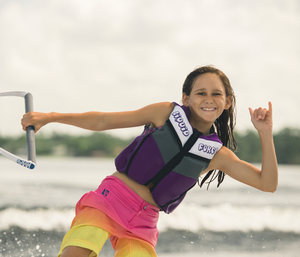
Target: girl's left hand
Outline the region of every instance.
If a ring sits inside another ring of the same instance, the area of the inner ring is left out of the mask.
[[[251,116],[251,120],[253,124],[257,131],[270,130],[271,132],[273,127],[272,114],[272,103],[270,102],[267,104],[269,105],[269,109],[263,108],[260,107],[260,108],[254,110],[251,108],[249,108],[250,116]]]

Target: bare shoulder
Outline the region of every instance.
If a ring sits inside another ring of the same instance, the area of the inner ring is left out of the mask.
[[[174,104],[170,102],[160,102],[162,103],[158,103],[150,105],[146,107],[144,107],[148,110],[145,112],[149,112],[149,116],[153,125],[153,126],[157,127],[162,126],[169,117],[174,107]]]

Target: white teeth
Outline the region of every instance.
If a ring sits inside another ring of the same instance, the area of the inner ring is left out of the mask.
[[[208,111],[213,111],[215,109],[213,108],[203,108],[203,110]]]

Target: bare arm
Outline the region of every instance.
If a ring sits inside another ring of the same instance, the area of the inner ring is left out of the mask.
[[[261,141],[262,151],[262,163],[261,170],[248,163],[239,159],[232,151],[224,147],[216,154],[207,170],[212,169],[218,169],[223,171],[230,176],[235,179],[246,184],[261,190],[269,192],[273,192],[276,190],[278,183],[278,168],[272,132],[272,106],[269,102],[269,110],[260,108],[255,110],[249,109],[252,121],[254,126],[257,130]]]
[[[151,123],[157,126],[161,126],[168,117],[172,110],[174,105],[168,102],[158,103],[150,105],[134,111],[116,112],[97,112],[75,113],[54,113],[56,112],[47,113],[31,112],[24,115],[21,122],[24,130],[30,125],[34,126],[36,132],[46,124],[55,122],[74,126],[94,131],[101,131],[118,128],[123,128],[139,126]]]

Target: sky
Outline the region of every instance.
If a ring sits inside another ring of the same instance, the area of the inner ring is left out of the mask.
[[[137,109],[152,103],[164,101],[180,102],[182,85],[185,78],[194,68],[204,65],[213,65],[221,70],[229,77],[237,98],[237,132],[243,132],[252,128],[248,108],[267,107],[270,100],[273,104],[274,131],[278,132],[285,127],[300,128],[299,110],[300,78],[300,0],[166,0],[109,0],[0,0],[0,92],[13,91],[21,91],[32,92],[34,99],[34,110],[44,112],[122,111]],[[22,134],[20,120],[24,112],[24,103],[21,98],[11,97],[0,97],[0,134],[9,136]],[[81,129],[61,124],[48,124],[39,133],[49,134],[53,132],[77,134],[87,133]],[[141,128],[112,130],[113,135],[129,137],[141,132]]]

